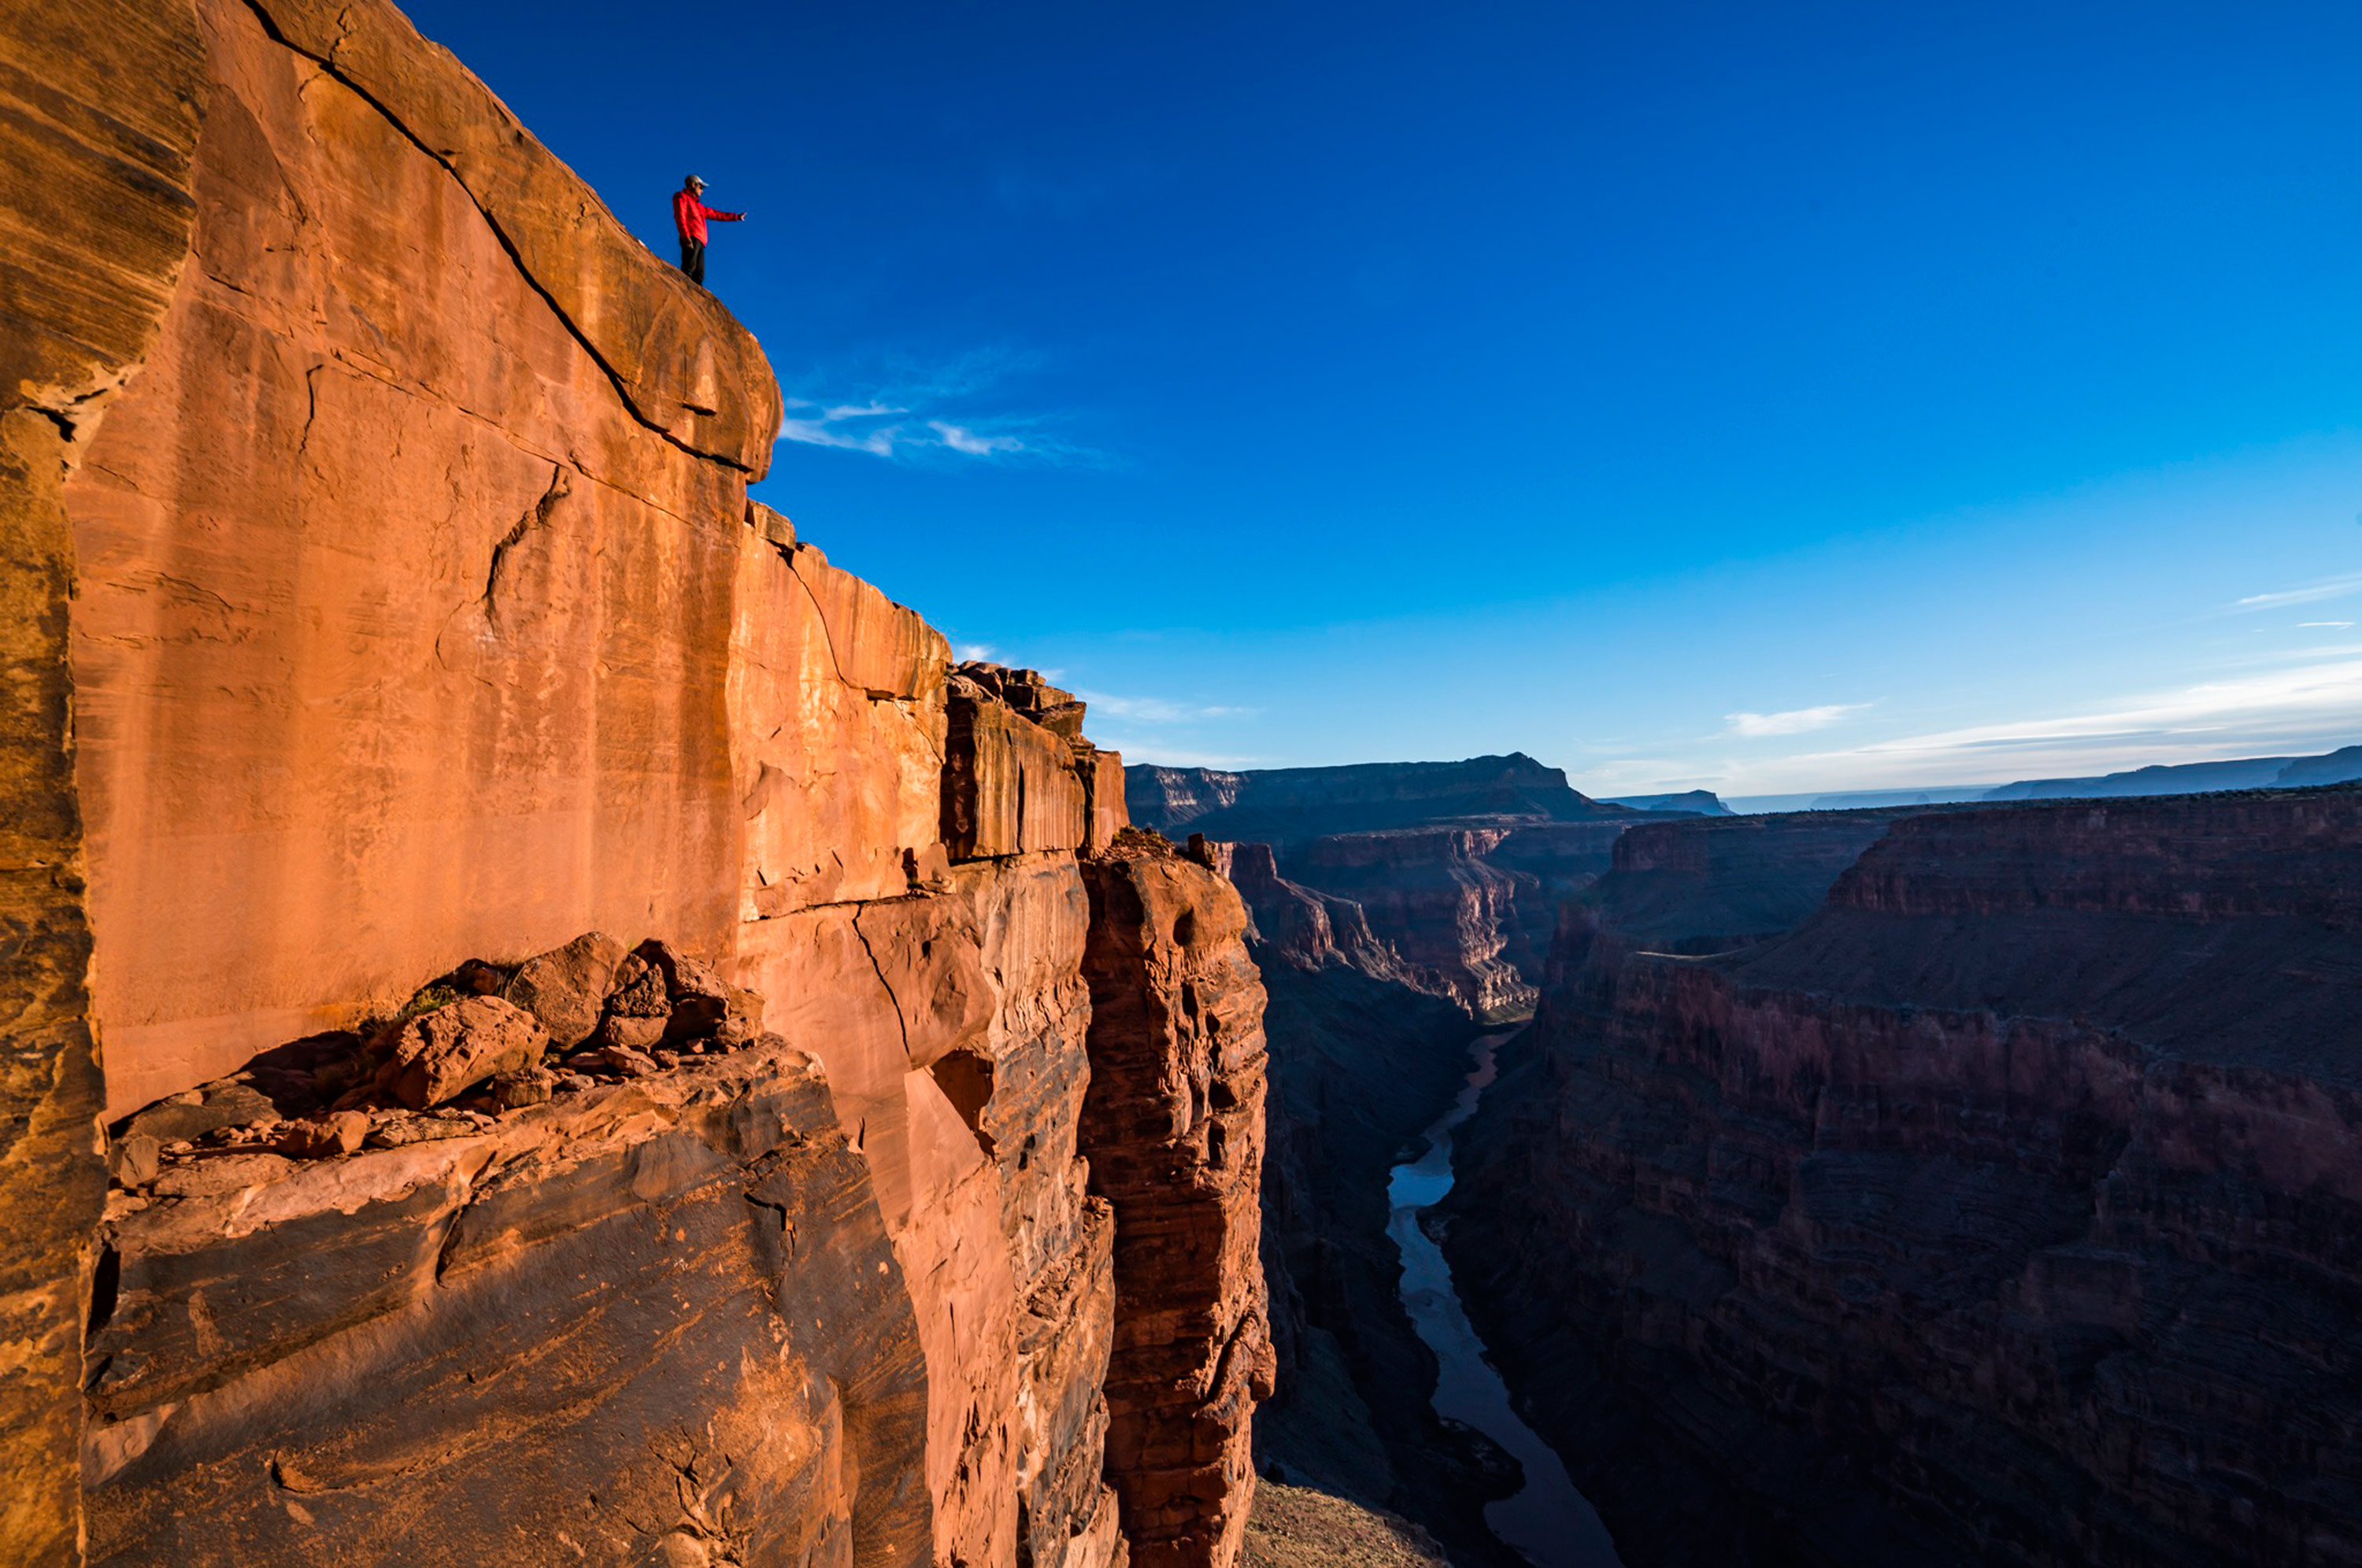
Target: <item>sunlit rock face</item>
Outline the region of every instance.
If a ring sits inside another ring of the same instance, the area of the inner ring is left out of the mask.
[[[1031,672],[953,663],[944,637],[745,494],[766,465],[781,403],[761,350],[716,301],[647,252],[464,68],[379,0],[169,0],[10,20],[6,193],[42,241],[6,248],[0,513],[25,545],[8,561],[11,1017],[23,1050],[0,1089],[0,1189],[18,1219],[0,1256],[0,1556],[17,1562],[500,1560],[1113,1565],[1142,1528],[1109,1483],[1109,1367],[1180,1320],[1259,1324],[1260,1297],[1231,1272],[1120,1267],[1125,1202],[1154,1221],[1156,1170],[1101,1192],[1080,1144],[1097,1063],[1156,1049],[1094,1013],[1144,1020],[1164,972],[1093,982],[1087,864],[1124,830],[1121,759],[1083,738],[1084,705]],[[1261,1382],[1242,1374],[1196,1406],[1130,1401],[1121,1430],[1141,1452],[1194,1440],[1209,1403],[1241,1424]],[[1237,964],[1237,899],[1217,882],[1173,895],[1208,900],[1201,967]],[[1220,1168],[1255,1167],[1261,1109],[1241,1080]],[[1203,1477],[1211,1518],[1242,1517],[1251,1475],[1220,1464]],[[1222,1007],[1242,1042],[1261,1002],[1250,985]],[[1196,1560],[1228,1568],[1237,1540],[1225,1523]]]
[[[2337,1561],[2361,1552],[2351,1459],[2362,1436],[2362,1381],[2346,1349],[2362,1325],[2362,1164],[2354,1152],[2362,1120],[2362,793],[2345,790],[1927,812],[1898,822],[1835,881],[1821,907],[1792,933],[1703,958],[1732,920],[1728,881],[1702,877],[1687,915],[1666,880],[1673,834],[1604,880],[1593,915],[1572,921],[1536,1034],[1462,1143],[1472,1163],[1451,1203],[1450,1253],[1471,1309],[1509,1375],[1634,1560],[2110,1563]],[[1799,861],[1833,849],[1800,829]]]
[[[1122,1499],[1135,1562],[1166,1568],[1232,1562],[1242,1547],[1253,1485],[1251,1420],[1255,1402],[1272,1392],[1273,1359],[1259,1246],[1266,1071],[1262,981],[1245,949],[1246,911],[1236,891],[1216,872],[1157,844],[1116,853],[1087,865],[1093,916],[1085,967],[1091,989],[1093,1077],[1082,1128],[1094,1185],[1116,1212],[1117,1334],[1109,1382],[1109,1474]]]

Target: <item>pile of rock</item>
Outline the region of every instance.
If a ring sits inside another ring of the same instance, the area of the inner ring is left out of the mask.
[[[117,1123],[110,1147],[110,1170],[124,1188],[148,1187],[170,1161],[218,1154],[270,1152],[299,1160],[331,1157],[480,1131],[502,1114],[611,1081],[663,1072],[693,1056],[738,1049],[760,1039],[763,1000],[657,939],[629,948],[604,933],[591,933],[512,966],[472,959],[418,991],[396,1015],[358,1030],[315,1036],[267,1052],[234,1076],[160,1100]]]

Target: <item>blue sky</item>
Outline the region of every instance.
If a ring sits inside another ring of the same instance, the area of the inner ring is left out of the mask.
[[[1584,5],[697,6],[419,0],[411,14],[470,64],[660,252],[670,253],[667,196],[691,168],[752,222],[716,230],[709,281],[764,341],[794,406],[763,495],[832,555],[989,657],[1052,670],[1096,702],[1091,733],[1135,759],[1257,767],[1529,751],[1596,794],[1702,786],[1737,794],[1990,781],[2362,741],[2362,7],[2348,5]]]

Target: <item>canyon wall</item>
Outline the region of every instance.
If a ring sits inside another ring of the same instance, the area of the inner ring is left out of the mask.
[[[1418,965],[1376,934],[1362,903],[1282,877],[1271,845],[1198,840],[1190,846],[1237,886],[1254,922],[1250,948],[1264,977],[1271,1090],[1263,1187],[1263,1272],[1269,1288],[1277,1393],[1256,1413],[1254,1452],[1266,1474],[1416,1519],[1468,1568],[1514,1568],[1521,1560],[1489,1532],[1484,1505],[1515,1488],[1514,1472],[1480,1435],[1439,1419],[1430,1399],[1439,1370],[1399,1297],[1400,1254],[1389,1233],[1388,1168],[1451,1099],[1468,1066],[1467,1049],[1479,1029],[1469,1007],[1454,999],[1447,970]],[[1315,849],[1374,845],[1393,853],[1363,858],[1358,889],[1383,908],[1454,895],[1452,856],[1465,837],[1496,850],[1507,835],[1554,833],[1561,823],[1533,829],[1418,829],[1316,839]],[[1480,867],[1494,888],[1517,889],[1506,873]],[[1456,930],[1449,900],[1440,928]],[[1596,824],[1563,824],[1588,835]],[[1418,848],[1442,851],[1422,864]]]
[[[1470,1131],[1445,1243],[1470,1309],[1521,1401],[1634,1560],[1655,1562],[2305,1563],[2362,1559],[2362,1368],[2351,1353],[2362,1310],[2355,1136],[2362,1122],[2362,793],[2350,790],[1937,812],[1900,820],[1835,881],[1820,909],[1792,932],[1713,956],[1683,957],[1729,933],[1734,900],[1685,915],[1642,885],[1662,856],[1633,836],[1634,889],[1602,880],[1594,919],[1574,918],[1538,1025]],[[1615,932],[1619,904],[1654,933]]]
[[[1346,942],[1357,967],[1447,999],[1485,1020],[1520,1019],[1531,1010],[1560,903],[1607,868],[1612,843],[1630,825],[1661,819],[1591,801],[1568,788],[1563,774],[1520,754],[1454,763],[1390,764],[1227,773],[1209,769],[1133,767],[1125,771],[1132,820],[1161,832],[1268,846],[1269,870],[1249,869],[1254,890],[1298,907],[1308,893],[1327,903],[1319,923]],[[1267,912],[1284,935],[1303,923],[1273,905]]]
[[[1228,1564],[1253,1481],[1239,1435],[1267,1379],[1253,1201],[1261,1152],[1260,1006],[1236,892],[1207,875],[1164,889],[1160,931],[1094,924],[1095,867],[1124,827],[1120,760],[1082,738],[1083,705],[1028,672],[952,664],[944,639],[745,495],[767,466],[781,402],[759,348],[714,299],[653,256],[461,66],[374,0],[171,0],[54,16],[9,6],[6,312],[5,514],[10,554],[9,1072],[0,1083],[0,1187],[21,1215],[0,1270],[0,1539],[11,1561],[570,1560],[1098,1564]],[[1157,1142],[1139,1109],[1184,1080],[1218,1102]],[[1160,1493],[1175,1444],[1202,1463]]]

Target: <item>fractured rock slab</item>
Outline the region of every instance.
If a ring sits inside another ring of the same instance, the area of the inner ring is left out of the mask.
[[[94,1323],[88,1476],[92,1564],[182,1563],[199,1568],[283,1562],[675,1562],[677,1538],[740,1562],[806,1561],[916,1568],[929,1562],[928,1510],[920,1475],[925,1377],[908,1298],[860,1158],[844,1145],[825,1087],[805,1058],[775,1043],[516,1112],[460,1135],[322,1163],[231,1154],[197,1163],[213,1178],[112,1222],[105,1236],[115,1293]]]
[[[501,1075],[516,1072],[536,1063],[549,1042],[546,1033],[530,1013],[495,997],[468,997],[407,1021],[401,1029],[378,1082],[381,1089],[414,1110],[447,1103],[475,1085]]]

